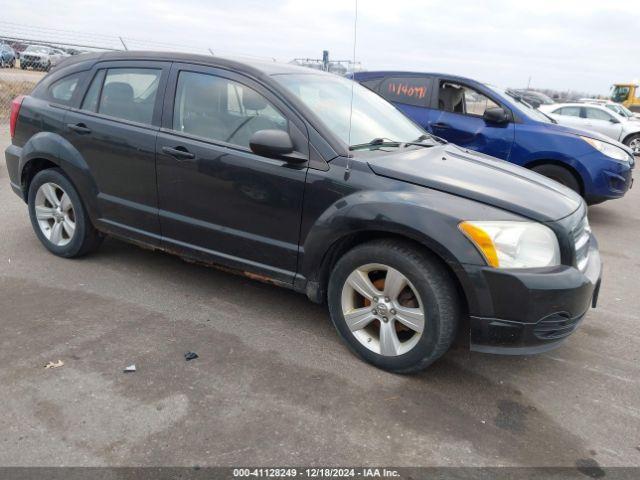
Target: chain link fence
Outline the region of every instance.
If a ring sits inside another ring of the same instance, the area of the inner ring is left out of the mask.
[[[110,51],[138,50],[173,51],[206,55],[214,55],[214,50],[207,46],[187,45],[111,35],[106,35],[34,26],[0,21],[0,126],[4,128],[8,126],[12,99],[19,95],[30,93],[39,80],[52,68],[70,56],[91,52]],[[254,57],[231,52],[222,52],[216,51],[215,55],[255,58],[270,61],[275,59],[260,57]]]

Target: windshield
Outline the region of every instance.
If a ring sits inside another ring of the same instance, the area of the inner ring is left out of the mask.
[[[606,104],[605,107],[620,115],[624,117],[628,117],[632,116],[620,105],[616,104]]]
[[[375,139],[381,139],[400,142],[412,142],[427,134],[401,113],[392,105],[370,90],[350,80],[337,76],[310,74],[286,74],[284,75],[273,75],[275,79],[293,93],[310,109],[316,114],[326,127],[346,144],[351,146],[368,143]],[[349,139],[349,123],[352,88],[353,90],[353,112],[351,126],[351,134]]]
[[[486,86],[489,88],[503,99],[510,101],[512,104],[516,101],[515,105],[519,112],[535,120],[547,123],[556,123],[552,119],[539,110],[533,107],[529,104],[517,94],[511,91],[488,85]]]
[[[31,45],[27,47],[25,51],[28,52],[42,53],[47,54],[49,53],[49,49],[47,47],[34,45]]]
[[[630,88],[627,86],[613,86],[611,93],[611,100],[615,102],[621,102],[627,100],[629,94]]]

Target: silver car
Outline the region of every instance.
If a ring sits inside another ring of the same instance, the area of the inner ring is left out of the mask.
[[[60,51],[50,47],[42,45],[30,45],[20,54],[20,67],[23,69],[30,68],[47,71],[52,67],[59,63],[64,58],[64,54]]]
[[[640,154],[640,122],[620,115],[605,105],[597,104],[573,103],[562,103],[558,104],[540,106],[540,110],[552,117],[558,123],[580,129],[596,131],[622,143],[631,148],[636,156]]]

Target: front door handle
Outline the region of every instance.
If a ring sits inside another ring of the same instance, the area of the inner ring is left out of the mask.
[[[79,134],[89,134],[91,133],[91,129],[87,127],[84,123],[79,123],[75,124],[67,124],[68,128],[74,131]]]
[[[442,122],[437,122],[433,124],[432,127],[442,129],[446,129],[450,128],[450,125],[446,123]]]
[[[175,147],[168,147],[164,146],[166,147],[162,147],[162,152],[175,158],[179,160],[195,159],[195,154],[189,152],[186,148],[181,146]]]

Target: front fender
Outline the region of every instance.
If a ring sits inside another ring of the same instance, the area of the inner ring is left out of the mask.
[[[475,294],[462,264],[485,265],[484,260],[475,248],[458,229],[458,224],[464,220],[483,219],[498,220],[521,219],[512,214],[471,200],[430,189],[404,184],[408,188],[395,191],[359,191],[339,199],[328,208],[318,217],[304,240],[300,273],[306,278],[308,284],[316,286],[323,292],[325,285],[329,258],[332,250],[338,243],[354,235],[377,237],[386,234],[403,237],[419,243],[435,254],[448,265],[460,282],[470,305],[477,304]]]
[[[25,197],[29,194],[25,182],[25,177],[30,163],[39,160],[46,160],[58,166],[69,178],[77,189],[92,219],[97,218],[97,208],[96,199],[98,190],[92,176],[88,165],[80,153],[70,142],[60,135],[52,132],[41,132],[34,135],[23,145],[19,163],[19,168],[21,183]]]

